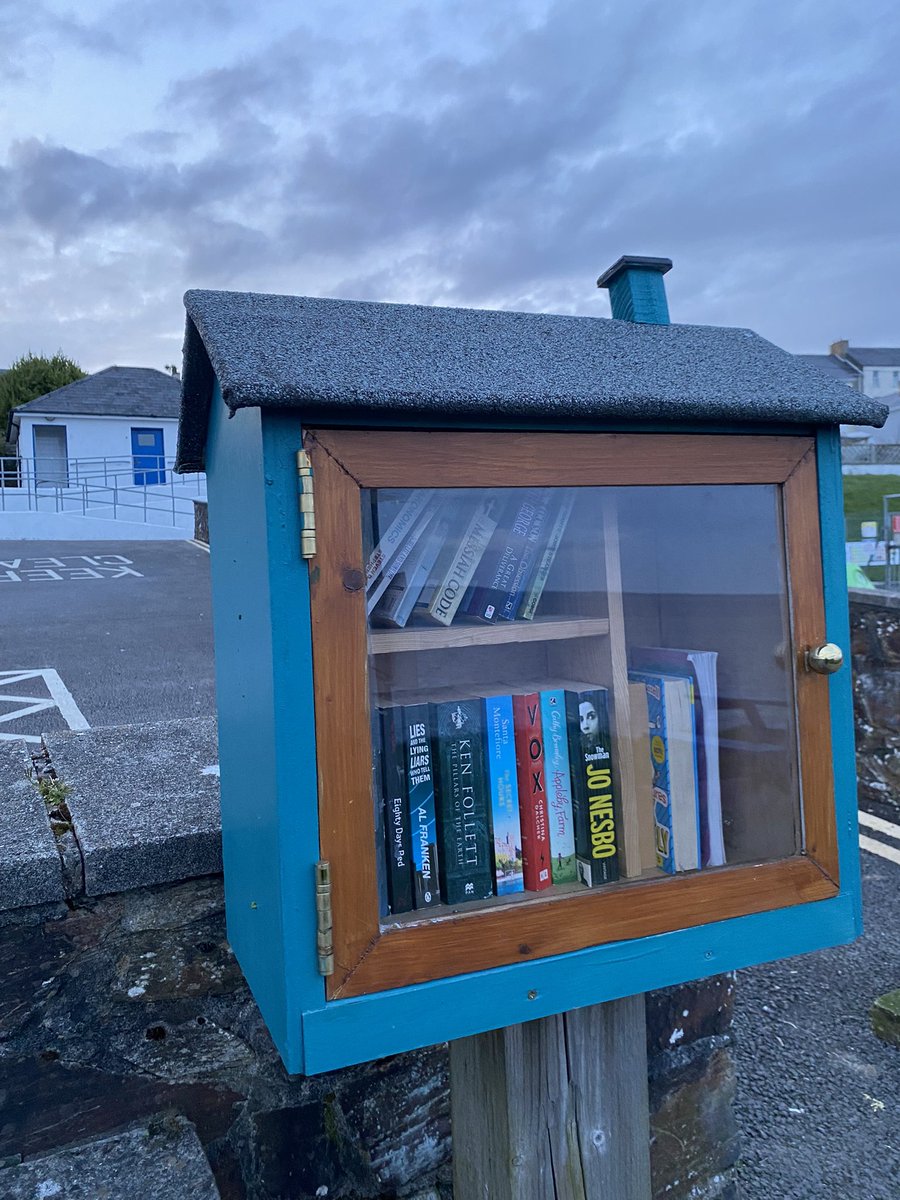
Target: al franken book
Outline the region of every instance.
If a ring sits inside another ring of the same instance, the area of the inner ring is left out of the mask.
[[[619,820],[612,761],[612,747],[607,689],[599,687],[566,691],[566,709],[569,744],[578,878],[587,886],[596,886],[615,881],[619,876],[618,850],[619,836]]]
[[[452,905],[467,901],[488,898],[494,894],[488,784],[484,760],[484,714],[482,697],[439,702],[433,705],[437,775],[438,856],[442,898]]]
[[[525,890],[540,891],[552,885],[551,854],[544,760],[544,748],[539,691],[513,696],[513,704],[520,815],[522,834],[523,874]]]
[[[658,865],[668,873],[697,869],[701,864],[700,812],[693,683],[689,678],[631,670],[628,679],[644,684],[647,696]]]
[[[405,760],[407,789],[411,830],[414,908],[418,909],[430,907],[440,902],[437,855],[437,834],[433,754],[430,725],[432,712],[428,703],[403,706],[402,710],[406,756]]]

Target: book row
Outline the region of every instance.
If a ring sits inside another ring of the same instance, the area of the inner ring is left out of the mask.
[[[366,564],[367,611],[373,624],[403,628],[410,622],[450,626],[456,619],[489,622],[533,619],[535,615],[571,515],[575,497],[574,489],[530,488],[504,492],[458,493],[418,488],[403,494],[405,499],[374,501],[368,515],[370,539],[374,545]],[[386,527],[378,537],[378,523]]]
[[[584,684],[561,684],[537,690],[400,704],[375,709],[373,721],[373,768],[379,842],[379,883],[381,912],[398,914],[443,903],[451,905],[579,882],[592,888],[620,878],[622,825],[621,798],[614,772],[609,697],[606,688]],[[634,767],[636,818],[641,870],[656,868],[671,874],[725,863],[718,763],[714,653],[645,648],[632,653],[637,665],[628,672],[633,726],[628,733]]]
[[[608,699],[605,688],[581,686],[385,707],[379,710],[375,761],[385,844],[384,911],[399,913],[443,903],[453,905],[578,881],[593,887],[619,878],[617,801],[613,776]]]

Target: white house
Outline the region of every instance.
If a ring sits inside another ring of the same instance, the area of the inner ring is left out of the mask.
[[[164,372],[149,368],[111,366],[20,406],[10,413],[7,439],[15,445],[19,460],[34,460],[34,483],[66,486],[75,482],[74,473],[87,471],[96,474],[108,468],[131,475],[134,486],[165,484],[168,478],[167,460],[174,458],[180,407],[180,381]]]
[[[872,444],[900,444],[900,347],[855,347],[844,340],[832,343],[829,355],[802,354],[797,357],[824,371],[833,378],[839,379],[855,390],[873,398],[885,401],[891,410],[888,420],[881,429],[866,426],[842,427],[842,435]]]

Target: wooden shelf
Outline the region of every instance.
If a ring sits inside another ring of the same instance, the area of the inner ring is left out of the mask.
[[[519,621],[480,625],[466,624],[460,626],[369,630],[369,648],[372,655],[413,651],[422,651],[508,643],[541,642],[607,636],[609,632],[608,618],[580,618],[547,617],[530,621]]]

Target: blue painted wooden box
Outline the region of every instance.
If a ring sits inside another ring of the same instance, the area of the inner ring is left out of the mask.
[[[229,938],[289,1071],[312,1073],[850,940],[861,931],[850,677],[847,666],[830,677],[806,669],[806,651],[826,640],[848,648],[839,423],[881,423],[884,410],[746,331],[669,325],[660,310],[641,317],[641,296],[630,296],[629,321],[483,312],[227,293],[189,292],[179,469],[207,471],[216,653],[224,852]],[[396,915],[383,913],[373,799],[372,712],[382,688],[398,704],[414,678],[437,699],[448,682],[514,693],[593,671],[612,701],[623,879],[589,890],[579,884]],[[366,572],[373,510],[393,514],[418,489],[453,504],[528,490],[551,506],[565,487],[578,512],[556,569],[566,585],[548,589],[547,614],[504,626],[464,621],[417,631],[366,625]],[[657,646],[717,650],[725,866],[702,845],[695,866],[670,875],[647,862],[644,793],[651,768],[639,753],[642,687],[627,675],[647,638]],[[316,863],[330,862],[334,963],[322,959],[317,941]],[[299,504],[298,454],[316,502]],[[315,553],[301,551],[315,525]]]

